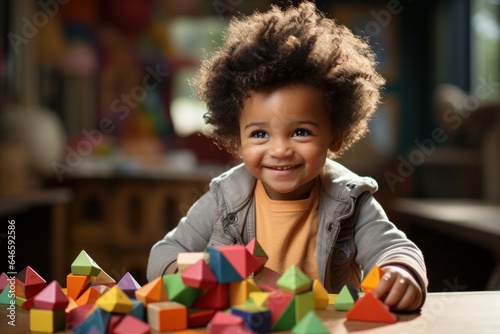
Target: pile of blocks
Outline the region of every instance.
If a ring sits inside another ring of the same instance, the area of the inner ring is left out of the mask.
[[[281,276],[264,266],[267,260],[267,255],[255,239],[246,246],[239,245],[208,247],[205,252],[193,253],[180,253],[177,258],[178,270],[175,274],[167,274],[141,286],[128,272],[117,282],[111,277],[83,250],[71,264],[71,273],[67,275],[66,288],[62,288],[56,280],[48,283],[28,266],[15,277],[15,299],[12,293],[12,284],[5,274],[0,275],[0,304],[15,304],[30,311],[30,331],[50,333],[70,328],[75,333],[149,333],[151,328],[160,332],[185,330],[189,328],[206,327],[209,333],[266,333],[274,331],[290,330],[294,333],[329,333],[315,312],[319,309],[326,309],[332,298],[318,280],[311,280],[297,266],[292,266]],[[335,299],[335,308],[339,311],[346,311],[346,319],[394,323],[398,319],[372,292],[380,279],[381,271],[376,266],[362,282],[363,295],[346,285]]]

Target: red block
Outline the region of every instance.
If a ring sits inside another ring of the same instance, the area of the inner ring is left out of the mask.
[[[346,314],[346,318],[350,320],[368,321],[375,322],[393,323],[397,322],[397,315],[389,311],[389,307],[376,297],[370,292],[366,292],[362,298],[360,298]]]
[[[181,273],[181,277],[185,285],[196,288],[205,289],[210,289],[214,288],[217,284],[217,280],[210,268],[203,259],[201,259],[186,269]]]
[[[193,306],[193,308],[202,309],[213,309],[220,310],[228,308],[230,306],[229,289],[229,284],[218,284],[215,288],[208,290],[203,294],[199,297]]]
[[[217,310],[211,309],[192,309],[188,310],[188,328],[205,327],[210,322],[214,315],[216,311]]]

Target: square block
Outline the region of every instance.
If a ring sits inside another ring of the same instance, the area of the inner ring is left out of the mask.
[[[149,303],[147,307],[148,323],[154,329],[161,332],[166,331],[174,331],[187,329],[188,317],[187,307],[179,303],[171,301],[161,302]]]
[[[64,330],[66,322],[66,315],[64,310],[47,310],[31,308],[30,313],[30,331],[33,332],[51,333]]]

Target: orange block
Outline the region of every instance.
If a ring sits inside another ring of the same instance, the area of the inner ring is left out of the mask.
[[[168,301],[168,295],[162,277],[159,277],[154,280],[144,285],[140,288],[135,291],[136,299],[140,301],[146,306],[150,303]]]
[[[76,301],[80,295],[84,290],[90,283],[92,277],[90,276],[73,275],[71,272],[70,274],[68,274],[66,279],[67,289],[67,296],[72,298]]]
[[[87,304],[95,304],[98,298],[102,295],[96,290],[90,286],[86,288],[86,289],[75,301],[79,306]]]
[[[382,271],[379,266],[375,265],[365,278],[363,280],[361,283],[361,287],[364,293],[365,292],[370,291],[374,291],[375,289],[378,285],[380,281],[382,275]]]
[[[187,320],[188,318],[186,306],[176,302],[170,301],[165,302],[161,302],[149,303],[147,307],[147,316],[149,325],[154,329],[161,332],[166,331],[174,331],[187,329]]]
[[[370,292],[366,292],[363,297],[358,300],[354,305],[346,314],[346,318],[350,320],[367,321],[376,322],[393,323],[397,322],[397,315],[389,311],[389,307],[376,297]]]

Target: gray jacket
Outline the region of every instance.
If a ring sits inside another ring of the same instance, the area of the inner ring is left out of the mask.
[[[426,269],[421,251],[399,230],[389,221],[384,211],[372,195],[379,188],[373,179],[366,177],[360,177],[334,161],[328,160],[320,176],[321,187],[318,216],[319,226],[317,240],[317,257],[320,280],[330,293],[338,293],[343,286],[348,283],[359,289],[362,273],[366,273],[375,265],[383,265],[392,264],[405,266],[411,270],[425,292],[427,285]],[[207,192],[191,207],[186,216],[182,218],[178,226],[152,247],[148,263],[147,276],[149,280],[176,270],[176,260],[178,252],[201,252],[208,246],[239,244],[245,245],[255,237],[255,213],[253,192],[257,180],[240,164],[213,179]]]

